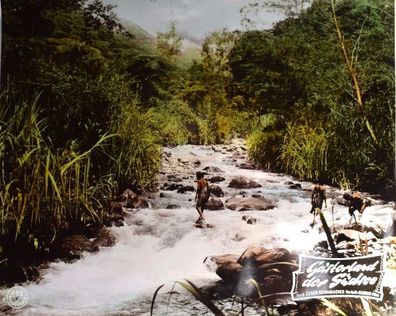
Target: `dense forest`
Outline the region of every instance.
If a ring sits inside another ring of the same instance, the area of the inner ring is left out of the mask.
[[[286,17],[269,30],[219,31],[206,36],[199,56],[183,50],[175,23],[164,33],[158,33],[155,39],[133,25],[119,20],[111,7],[98,0],[4,0],[3,5],[3,37],[1,78],[0,141],[1,180],[0,187],[0,224],[4,243],[17,242],[31,245],[32,251],[47,252],[52,242],[70,225],[106,222],[112,200],[128,186],[149,190],[158,172],[164,145],[223,143],[237,136],[246,138],[251,159],[270,170],[288,173],[302,179],[317,180],[343,187],[381,193],[387,200],[394,197],[394,2],[390,0],[333,1],[317,0],[300,10],[286,5],[271,8],[283,11]],[[259,2],[249,7],[259,10],[267,9]]]

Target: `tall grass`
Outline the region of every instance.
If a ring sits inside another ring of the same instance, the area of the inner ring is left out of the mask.
[[[74,223],[100,222],[103,216],[105,196],[109,197],[112,189],[112,182],[109,176],[99,178],[95,178],[91,158],[94,153],[103,151],[104,146],[113,135],[103,135],[90,150],[80,151],[77,141],[70,141],[65,148],[55,148],[50,139],[45,137],[46,125],[45,119],[40,119],[41,115],[38,105],[39,95],[30,103],[23,101],[16,102],[2,95],[2,103],[3,107],[0,113],[0,162],[1,166],[0,203],[0,228],[3,235],[25,238],[30,241],[34,241],[36,247],[45,247],[56,238],[56,234],[63,226]]]
[[[328,167],[327,159],[328,145],[328,140],[329,136],[322,127],[311,127],[308,123],[300,124],[289,123],[286,129],[286,131],[281,149],[280,159],[285,170],[293,175],[303,178],[313,179],[318,178],[320,174],[325,173]]]
[[[150,184],[156,176],[160,166],[161,155],[162,151],[161,142],[161,135],[156,126],[156,116],[152,109],[145,111],[141,110],[138,105],[138,100],[135,98],[129,102],[123,103],[113,119],[111,128],[115,136],[112,140],[112,148],[110,153],[112,166],[110,168],[114,173],[116,178],[120,185],[131,184],[137,184],[144,187]]]

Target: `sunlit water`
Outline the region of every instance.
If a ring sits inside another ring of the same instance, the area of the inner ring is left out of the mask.
[[[245,161],[241,155],[236,157],[223,146],[193,146],[187,145],[165,150],[170,157],[163,161],[163,173],[159,178],[160,186],[166,180],[166,176],[170,174],[183,178],[183,184],[194,185],[195,172],[207,166],[219,167],[223,172],[208,175],[222,175],[226,180],[218,184],[225,193],[223,201],[232,196],[240,195],[242,190],[246,196],[258,194],[275,202],[278,207],[267,211],[253,211],[241,212],[226,210],[206,212],[206,219],[214,228],[199,229],[192,226],[198,215],[194,207],[194,192],[188,192],[184,194],[168,191],[158,191],[150,200],[153,208],[133,211],[125,218],[125,226],[111,228],[118,241],[114,247],[101,249],[98,253],[87,253],[82,259],[70,264],[59,262],[53,263],[44,273],[43,279],[37,284],[24,284],[29,294],[29,302],[22,310],[9,312],[13,314],[31,315],[148,315],[150,306],[150,299],[158,285],[165,284],[161,292],[167,293],[176,280],[188,279],[200,285],[212,283],[220,279],[204,265],[203,261],[207,256],[225,254],[241,254],[249,245],[260,244],[267,248],[282,247],[301,253],[312,248],[319,241],[325,239],[324,233],[319,231],[319,224],[311,229],[312,216],[309,212],[312,183],[301,182],[302,190],[289,189],[285,182],[294,180],[290,176],[254,170],[238,169],[237,164]],[[387,228],[390,224],[393,205],[385,204],[372,206],[366,210],[361,220],[365,224],[373,220]],[[233,189],[226,187],[232,177],[238,175],[244,176],[260,183],[263,187],[255,189]],[[190,309],[173,307],[171,315],[206,314],[204,307],[198,312],[200,305],[185,293],[184,303],[178,305],[190,305]],[[335,205],[333,210],[337,228],[347,224],[350,218],[345,206]],[[257,219],[257,225],[249,225],[240,219],[246,214]],[[330,227],[332,224],[331,198],[326,213]],[[330,187],[327,194],[332,197],[343,194]],[[178,204],[180,209],[164,209],[169,204]],[[158,315],[165,313],[165,306],[158,306]],[[166,198],[159,198],[159,192],[166,193]],[[200,160],[199,168],[193,164],[196,160]],[[183,292],[179,287],[177,292]]]

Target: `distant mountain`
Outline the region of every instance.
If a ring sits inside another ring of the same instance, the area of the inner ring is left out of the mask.
[[[136,41],[140,46],[148,48],[154,48],[155,46],[155,37],[143,29],[143,28],[136,24],[128,20],[122,20],[121,22],[125,29],[134,36],[134,41]]]
[[[202,42],[196,39],[191,38],[187,35],[180,35],[182,38],[181,52],[177,59],[180,67],[187,69],[192,65],[194,61],[201,62],[201,48]],[[155,45],[156,37],[148,32],[138,25],[128,20],[122,20],[122,24],[128,32],[130,32],[134,36],[134,40],[138,45],[140,47],[146,50],[151,51],[155,50]]]

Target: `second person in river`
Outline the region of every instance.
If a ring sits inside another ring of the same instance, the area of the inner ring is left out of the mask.
[[[311,203],[312,207],[310,213],[314,215],[313,221],[311,225],[313,227],[315,223],[316,210],[317,208],[321,210],[323,206],[323,202],[325,202],[325,207],[327,207],[326,194],[325,190],[325,186],[320,183],[319,183],[314,186],[313,191],[311,197]]]
[[[206,206],[206,204],[209,198],[209,187],[208,182],[204,177],[204,173],[202,172],[198,172],[196,173],[197,181],[197,189],[195,197],[196,204],[196,208],[199,214],[199,218],[197,219],[196,223],[202,222],[204,219],[203,213]]]

